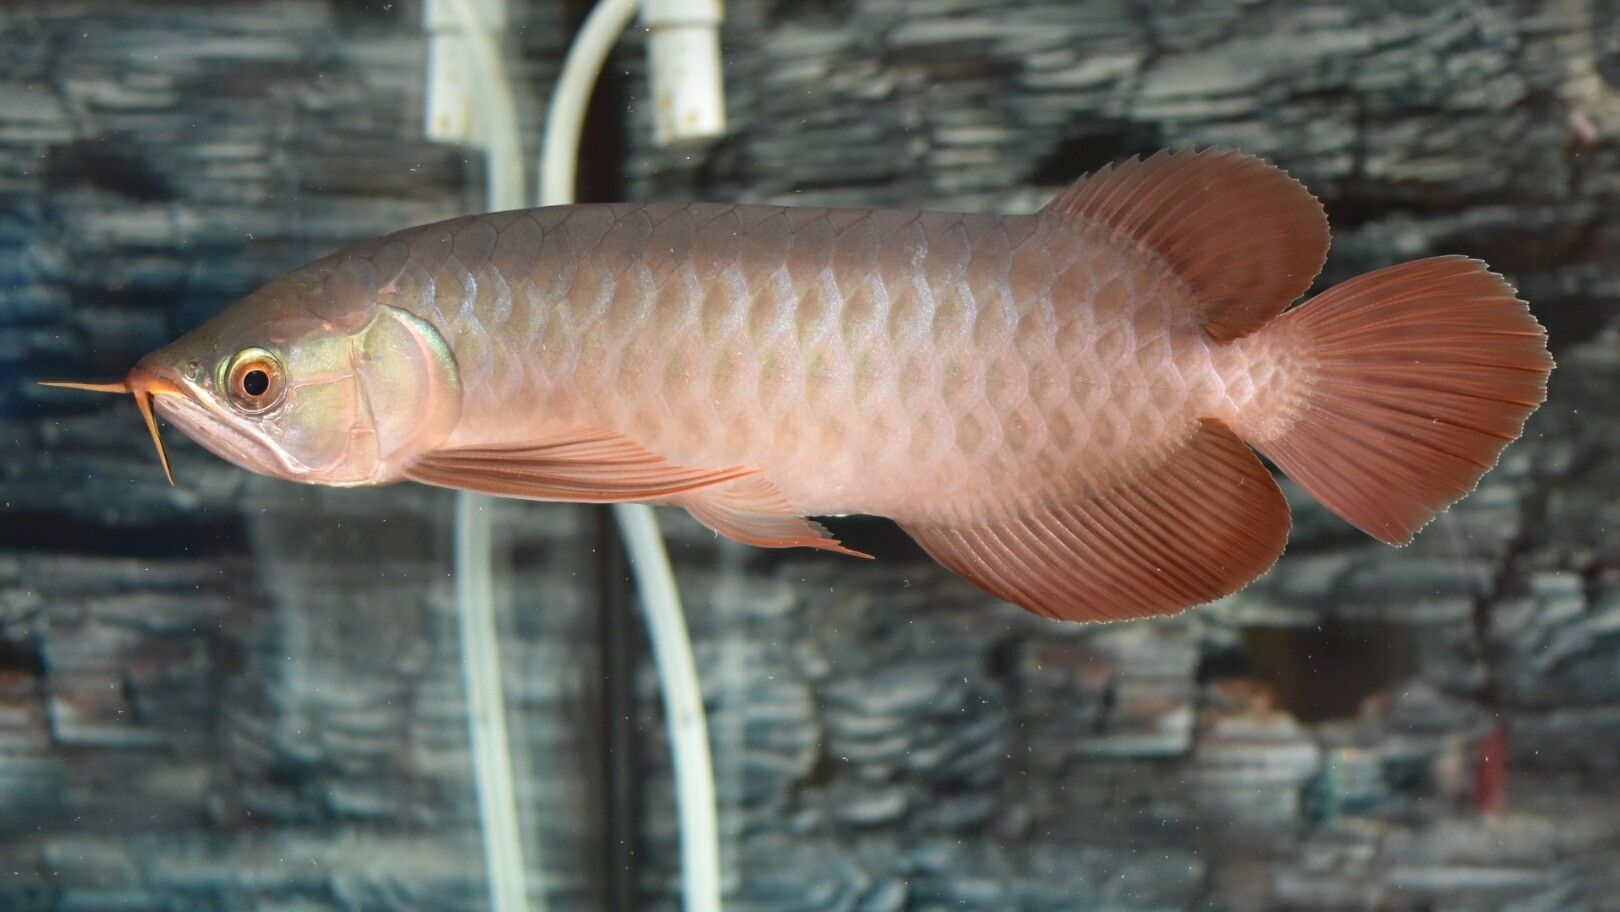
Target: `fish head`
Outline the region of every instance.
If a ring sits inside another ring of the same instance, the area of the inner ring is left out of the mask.
[[[389,483],[399,479],[406,465],[450,436],[460,416],[460,391],[454,357],[433,325],[389,301],[392,292],[357,283],[295,273],[255,292],[191,332],[140,359],[123,384],[146,413],[152,409],[200,445],[233,464],[264,475],[301,482],[343,486]],[[115,385],[60,384],[111,390]],[[155,424],[149,419],[152,435],[162,455]]]

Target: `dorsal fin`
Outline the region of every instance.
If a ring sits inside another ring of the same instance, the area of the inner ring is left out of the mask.
[[[1216,340],[1227,341],[1248,334],[1271,320],[1306,291],[1324,262],[1330,238],[1324,209],[1305,187],[1274,166],[1242,153],[1214,149],[1197,152],[1159,153],[1145,160],[1134,159],[1107,167],[1079,181],[1044,208],[1044,214],[1111,225],[1161,256],[1191,287],[1203,310],[1206,328]]]

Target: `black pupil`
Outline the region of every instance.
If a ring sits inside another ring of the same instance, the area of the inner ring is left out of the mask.
[[[262,395],[268,390],[270,382],[268,374],[264,370],[254,369],[244,374],[241,381],[243,390],[250,396],[257,397]]]

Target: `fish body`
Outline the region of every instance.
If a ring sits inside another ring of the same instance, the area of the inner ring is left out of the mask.
[[[751,544],[844,549],[807,516],[864,513],[893,517],[936,558],[991,593],[1054,618],[1106,620],[1167,613],[1238,590],[1272,564],[1287,540],[1288,507],[1252,445],[1358,528],[1397,544],[1473,486],[1545,396],[1546,337],[1508,285],[1475,261],[1454,257],[1417,261],[1356,278],[1288,311],[1321,268],[1329,237],[1320,204],[1283,172],[1243,155],[1207,151],[1132,161],[1085,179],[1037,214],[1014,216],[709,204],[584,205],[456,218],[355,245],[272,283],[136,367],[126,387],[216,454],[269,475],[335,485],[416,481],[510,496],[600,502],[635,500],[683,506],[716,531]]]
[[[1188,291],[1161,262],[1138,255],[1118,237],[1041,218],[708,204],[569,206],[468,217],[405,231],[318,262],[294,282],[313,284],[346,269],[394,290],[385,299],[432,325],[454,353],[461,394],[460,420],[444,444],[450,447],[516,446],[586,427],[612,430],[683,466],[752,466],[803,514],[878,514],[901,520],[979,519],[1076,481],[1095,487],[1188,437],[1201,415],[1235,411],[1229,397],[1254,385],[1249,355],[1266,358],[1252,342],[1238,358],[1218,351],[1188,307]]]

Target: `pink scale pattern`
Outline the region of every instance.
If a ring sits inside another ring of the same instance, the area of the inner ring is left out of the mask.
[[[795,509],[807,513],[872,513],[904,520],[978,520],[1035,499],[1082,495],[1159,458],[1187,439],[1226,387],[1182,282],[1111,231],[1038,217],[816,209],[708,204],[549,208],[452,221],[400,233],[352,250],[401,291],[396,300],[436,326],[455,353],[465,402],[453,445],[517,443],[552,429],[585,426],[612,429],[679,465],[758,467]],[[1249,358],[1226,356],[1224,372],[1242,375]]]

